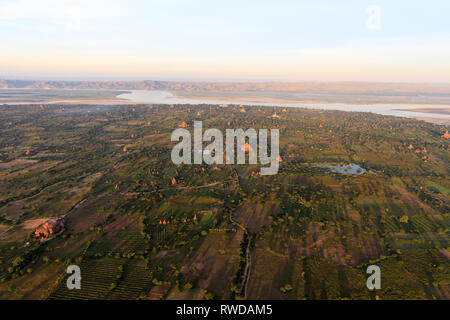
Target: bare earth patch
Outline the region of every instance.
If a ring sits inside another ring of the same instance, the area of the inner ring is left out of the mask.
[[[32,164],[38,162],[38,160],[26,159],[22,158],[18,158],[8,162],[0,162],[0,169],[8,169],[17,166],[28,164]]]
[[[28,230],[34,229],[46,221],[53,218],[54,217],[47,217],[49,218],[44,218],[34,219],[28,220],[24,222],[20,225],[23,229]]]

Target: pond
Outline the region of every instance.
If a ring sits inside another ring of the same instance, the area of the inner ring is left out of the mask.
[[[369,170],[368,170],[356,164],[355,164],[349,163],[351,164],[323,164],[311,165],[314,167],[322,168],[330,170],[328,172],[338,173],[343,174],[363,174],[365,173],[378,174],[373,171]]]

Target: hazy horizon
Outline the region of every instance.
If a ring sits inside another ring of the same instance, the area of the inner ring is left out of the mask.
[[[450,3],[441,0],[423,1],[389,1],[385,0],[336,2],[324,0],[312,2],[304,1],[283,1],[275,3],[267,1],[214,3],[200,0],[187,2],[177,0],[167,1],[62,1],[0,0],[0,35],[3,41],[0,45],[0,79],[60,80],[123,80],[134,81],[153,79],[166,81],[299,82],[375,82],[450,83]]]
[[[93,76],[67,77],[24,76],[6,76],[0,78],[0,80],[13,81],[21,81],[64,82],[89,82],[93,81],[102,82],[134,82],[155,81],[168,82],[207,83],[273,83],[300,84],[304,83],[321,84],[346,84],[387,84],[398,85],[402,84],[421,85],[450,85],[450,80],[446,81],[438,82],[404,81],[376,81],[354,80],[277,80],[250,78],[246,79],[220,78],[181,78],[161,77],[157,78],[141,77],[98,77]]]

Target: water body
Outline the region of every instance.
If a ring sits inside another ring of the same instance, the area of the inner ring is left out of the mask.
[[[328,171],[330,172],[344,174],[363,174],[367,172],[367,173],[378,174],[376,173],[359,166],[360,165],[349,163],[351,164],[329,164],[311,165],[314,167],[322,168],[330,170]]]
[[[337,110],[351,112],[371,112],[383,115],[396,116],[414,118],[418,117],[422,118],[441,119],[443,124],[450,123],[450,114],[426,113],[410,111],[396,110],[394,109],[404,109],[417,108],[424,109],[449,108],[450,106],[444,105],[414,105],[387,103],[366,104],[338,103],[284,103],[262,102],[246,101],[245,98],[232,102],[226,99],[199,99],[184,97],[178,97],[167,91],[153,90],[127,90],[105,89],[106,90],[95,89],[0,89],[0,104],[16,105],[23,104],[55,104],[74,103],[74,101],[80,100],[79,104],[84,104],[81,100],[90,100],[85,104],[92,104],[92,101],[98,101],[98,104],[102,104],[101,100],[108,101],[118,98],[125,99],[124,103],[174,104],[240,104],[252,106],[268,106],[297,107],[313,109],[332,110]],[[278,98],[283,98],[280,92]]]
[[[240,104],[254,106],[270,106],[297,107],[313,109],[334,110],[353,112],[370,112],[384,115],[406,117],[413,118],[417,117],[428,118],[438,118],[444,120],[443,122],[450,121],[450,115],[446,114],[428,113],[405,111],[395,109],[421,108],[426,109],[436,108],[436,106],[430,105],[419,105],[393,104],[386,103],[368,104],[332,103],[274,103],[252,102],[243,100],[241,101],[234,101],[201,99],[197,99],[181,97],[175,97],[172,93],[164,91],[130,90],[131,93],[120,94],[118,98],[127,99],[134,102],[139,103],[172,104]],[[443,105],[438,108],[449,108],[450,106]]]

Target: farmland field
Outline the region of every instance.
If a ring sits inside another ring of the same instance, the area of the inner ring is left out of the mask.
[[[410,119],[364,113],[256,106],[176,105],[0,105],[0,299],[428,299],[450,299],[450,185],[449,181],[450,141],[444,135],[448,127]],[[203,129],[252,128],[280,129],[280,168],[277,175],[259,176],[260,165],[175,165],[171,160],[171,133],[184,121],[190,131],[194,120],[203,120]],[[31,236],[35,227],[50,217],[65,217],[64,232],[47,241],[38,241]],[[371,292],[366,286],[366,267],[372,263],[381,267],[383,289]],[[66,285],[68,265],[81,267],[81,290],[69,290]]]

